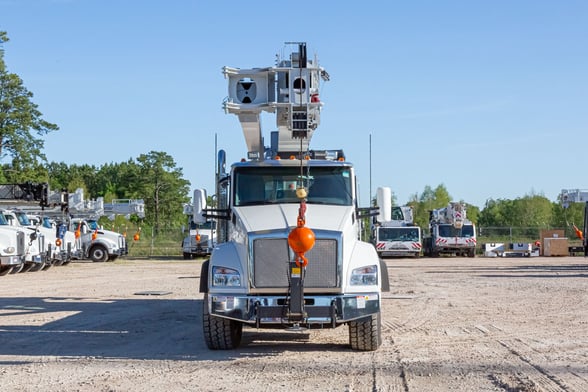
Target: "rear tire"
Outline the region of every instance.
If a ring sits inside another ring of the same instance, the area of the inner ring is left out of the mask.
[[[241,343],[243,323],[219,317],[211,316],[208,307],[208,294],[205,293],[203,303],[203,329],[204,339],[208,348],[212,350],[225,350],[237,348]]]
[[[378,311],[378,313],[356,321],[352,321],[348,323],[349,327],[349,339],[352,350],[365,351],[375,351],[380,346],[382,341],[381,336],[381,315]]]

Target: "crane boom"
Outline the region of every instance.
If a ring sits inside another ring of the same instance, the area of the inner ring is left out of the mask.
[[[327,72],[319,66],[317,58],[309,60],[306,53],[306,43],[295,43],[299,50],[292,52],[286,60],[277,55],[276,67],[245,69],[223,66],[223,73],[228,82],[228,95],[223,104],[225,112],[237,115],[243,131],[248,151],[248,160],[265,160],[266,153],[271,157],[281,154],[291,154],[296,152],[309,150],[309,144],[314,131],[320,123],[320,112],[322,105],[319,96],[320,80],[329,80]],[[276,114],[277,131],[272,134],[272,147],[267,152],[264,146],[261,125],[261,115],[263,111]]]

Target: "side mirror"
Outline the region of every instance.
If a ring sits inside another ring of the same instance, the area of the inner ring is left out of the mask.
[[[206,223],[206,219],[203,215],[203,213],[206,208],[206,193],[204,189],[195,189],[193,196],[193,222],[197,224],[201,224]]]

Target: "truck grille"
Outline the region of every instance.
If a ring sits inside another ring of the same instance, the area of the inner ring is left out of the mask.
[[[285,288],[289,286],[288,271],[289,261],[293,259],[293,254],[289,247],[286,238],[261,238],[253,241],[253,286],[257,288]],[[338,265],[337,239],[316,239],[314,247],[304,255],[308,260],[304,282],[304,286],[310,288],[331,288],[338,287],[339,282],[337,278]]]
[[[25,254],[25,233],[21,231],[18,231],[17,234],[17,255],[22,256]]]

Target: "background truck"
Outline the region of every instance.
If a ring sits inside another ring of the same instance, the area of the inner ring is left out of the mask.
[[[50,226],[44,226],[40,219],[35,219],[35,223],[33,223],[26,212],[18,208],[11,209],[0,210],[11,225],[21,228],[26,231],[39,233],[43,235],[45,246],[43,250],[45,254],[45,259],[43,268],[47,269],[53,265],[62,265],[71,262],[72,252],[75,248],[75,238],[72,232],[60,232],[56,227]]]
[[[114,203],[106,206],[102,198],[91,200],[85,200],[83,189],[79,188],[75,192],[62,195],[61,199],[67,199],[66,208],[68,212],[68,230],[74,233],[77,243],[78,252],[73,254],[73,259],[90,259],[95,262],[115,261],[119,256],[128,255],[128,247],[126,239],[123,234],[113,231],[103,229],[98,223],[99,218],[108,214],[129,214],[136,213],[140,216],[144,216],[144,210],[142,206],[142,201],[125,201],[121,203]]]
[[[425,255],[432,257],[437,257],[441,254],[451,254],[462,256],[475,257],[477,240],[475,226],[472,222],[467,219],[465,205],[458,202],[451,202],[445,207],[430,211],[429,228],[429,236],[425,237],[423,242]]]
[[[29,182],[20,184],[0,184],[0,205],[5,207],[4,213],[10,217],[13,224],[25,229],[37,232],[37,236],[43,240],[43,254],[49,254],[42,263],[45,269],[54,263],[61,264],[67,263],[72,259],[90,259],[97,262],[114,260],[119,256],[128,254],[126,238],[120,233],[102,229],[97,222],[98,218],[107,214],[137,214],[144,217],[143,200],[134,200],[108,204],[106,211],[102,197],[95,200],[85,200],[83,190],[78,188],[73,194],[66,191],[55,192],[51,191],[47,183],[34,183]],[[52,219],[56,224],[50,228],[39,225],[31,225],[28,217],[35,215],[38,222],[45,222],[47,218]]]
[[[379,208],[379,213],[374,219],[373,233],[372,233],[374,245],[378,254],[382,257],[392,256],[393,257],[420,257],[422,249],[422,241],[421,228],[414,224],[412,207],[408,206],[391,206],[391,190],[387,187],[381,187],[377,189],[377,205]]]
[[[22,269],[24,261],[27,244],[30,239],[23,230],[19,230],[10,226],[4,216],[0,214],[0,277],[14,271]]]
[[[17,263],[13,257],[11,262],[16,263],[9,272],[14,273],[28,271],[36,271],[49,268],[52,264],[51,259],[48,255],[46,238],[43,232],[36,227],[29,227],[20,224],[15,214],[12,213],[10,209],[20,205],[25,205],[35,202],[38,198],[40,188],[31,183],[24,183],[20,184],[0,184],[0,226],[5,232],[13,231],[9,238],[13,235],[21,236],[19,233],[24,233],[24,253],[22,259],[22,263]],[[14,246],[11,245],[3,251],[12,250]],[[7,268],[2,268],[1,274],[7,272]],[[20,238],[15,242],[20,244]],[[20,245],[16,247],[20,249]]]
[[[123,235],[117,232],[102,229],[95,220],[77,217],[70,219],[69,230],[73,231],[78,243],[78,247],[81,252],[74,254],[74,258],[83,259],[90,259],[95,262],[99,262],[114,261],[120,256],[128,255],[128,249],[126,239]]]
[[[196,189],[194,192],[193,203],[184,205],[184,214],[188,216],[188,235],[182,240],[182,251],[184,259],[191,259],[195,257],[200,257],[210,255],[216,242],[216,220],[209,219],[200,223],[196,221],[202,220],[194,215],[202,212],[203,206],[196,206],[195,201],[206,201],[206,195],[203,189]]]
[[[370,243],[360,241],[359,220],[371,216],[370,210],[358,208],[356,180],[353,164],[345,161],[342,150],[309,150],[309,144],[312,134],[319,124],[319,81],[328,79],[328,74],[314,61],[307,58],[305,43],[297,43],[289,58],[279,58],[275,67],[244,69],[224,67],[229,93],[224,105],[226,112],[237,115],[242,126],[247,146],[247,160],[233,164],[229,173],[225,172],[225,152],[219,150],[217,165],[217,207],[196,215],[203,222],[207,218],[219,219],[218,242],[209,259],[202,266],[200,291],[204,293],[203,316],[203,333],[205,342],[210,349],[231,349],[240,345],[244,327],[290,329],[349,327],[349,340],[352,350],[374,351],[381,345],[381,292],[388,289],[387,269]],[[277,131],[272,132],[270,147],[264,148],[259,115],[263,111],[277,114]]]

